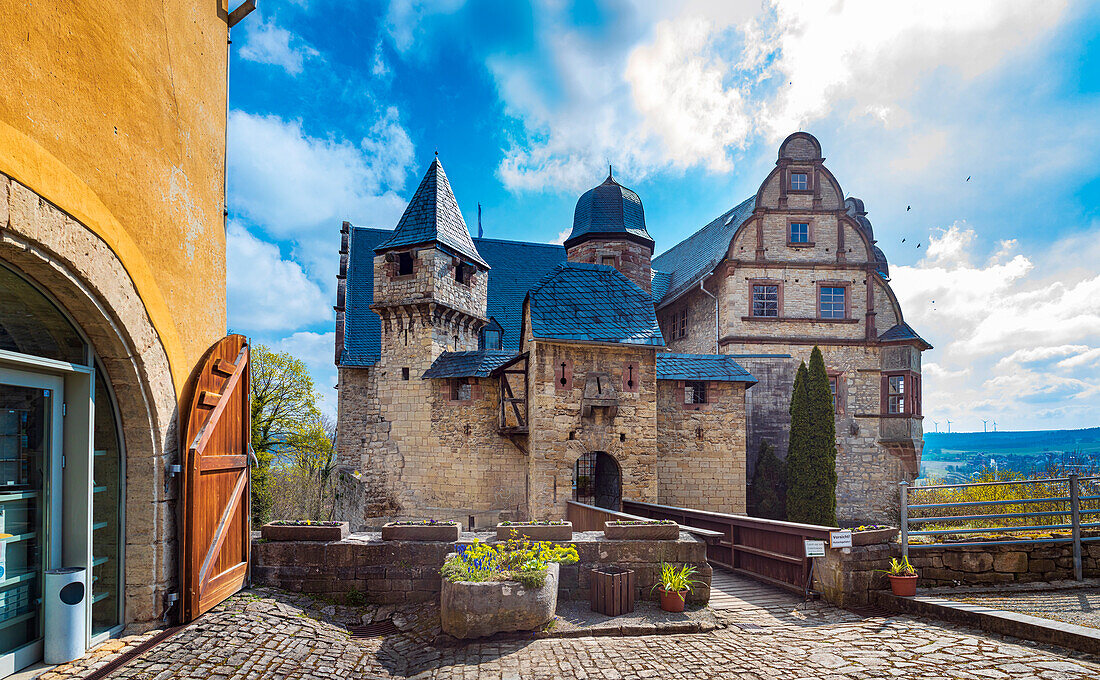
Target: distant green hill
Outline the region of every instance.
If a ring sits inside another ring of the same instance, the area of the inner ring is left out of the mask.
[[[994,456],[1000,454],[1023,455],[1056,452],[1100,453],[1100,427],[1074,430],[1024,431],[1011,431],[963,433],[924,433],[925,443],[923,457],[928,460],[955,459],[961,454],[985,453]]]

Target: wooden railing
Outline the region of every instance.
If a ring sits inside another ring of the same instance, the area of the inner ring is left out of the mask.
[[[809,559],[805,557],[804,539],[829,540],[830,527],[811,525],[624,500],[622,506],[624,513],[645,518],[673,520],[685,527],[707,530],[716,535],[716,539],[708,540],[707,558],[709,562],[784,588],[801,592],[806,591],[811,576]]]
[[[603,531],[605,521],[624,520],[643,520],[648,518],[643,516],[614,511],[596,506],[568,500],[567,507],[567,519],[573,523],[574,531]],[[702,528],[692,527],[682,524],[681,529],[709,543],[721,540],[722,533]]]

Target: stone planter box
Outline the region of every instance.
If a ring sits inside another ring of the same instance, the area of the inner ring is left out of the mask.
[[[341,522],[337,525],[281,525],[269,523],[261,527],[261,538],[270,541],[321,541],[325,542],[342,540],[349,535],[349,522]]]
[[[498,524],[496,530],[496,540],[506,540],[512,538],[512,530],[516,531],[519,538],[524,536],[533,541],[568,541],[572,539],[573,529],[571,521],[560,524],[528,524],[518,523],[507,525]]]
[[[461,527],[457,524],[411,525],[391,524],[382,526],[382,541],[430,541],[455,542],[459,539]]]
[[[611,522],[604,522],[604,534],[607,539],[614,540],[676,540],[679,536],[680,529],[678,524],[641,524],[631,525],[615,524]]]
[[[544,585],[537,589],[527,589],[517,581],[487,582],[451,582],[443,578],[440,611],[442,630],[453,637],[467,639],[486,636],[501,632],[533,630],[548,623],[553,618],[556,608],[559,574],[559,564],[552,563],[547,565],[547,576]]]
[[[898,535],[900,529],[891,527],[891,528],[870,531],[856,532],[852,532],[852,542],[853,546],[862,546],[893,542],[894,538]]]

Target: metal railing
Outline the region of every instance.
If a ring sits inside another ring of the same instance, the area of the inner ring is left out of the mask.
[[[1072,544],[1074,574],[1077,581],[1083,578],[1082,543],[1100,541],[1100,535],[1082,537],[1082,529],[1100,529],[1100,521],[1082,522],[1082,516],[1100,514],[1100,477],[1080,477],[1075,474],[1060,478],[911,486],[905,482],[900,483],[900,538],[903,554],[907,559],[910,549],[1008,545]],[[931,503],[911,503],[911,495],[930,493],[942,496],[958,495],[960,490],[981,488],[996,487],[991,493],[1005,496],[1000,498]],[[911,543],[911,537],[922,536],[933,537],[977,534],[977,540]],[[1045,538],[1026,538],[1011,534],[1030,532],[1068,531],[1070,535]],[[983,538],[981,534],[1009,534],[1008,538]],[[939,528],[912,530],[911,525],[931,525]],[[980,509],[996,510],[1001,505],[1001,512],[980,513]],[[981,526],[994,520],[993,526]],[[949,526],[959,522],[966,523],[960,526]],[[1014,523],[1007,523],[1002,520],[1018,520]],[[1082,508],[1083,502],[1092,507]],[[920,516],[912,516],[915,510]]]

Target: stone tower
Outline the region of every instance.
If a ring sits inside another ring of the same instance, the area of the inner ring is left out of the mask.
[[[643,206],[637,194],[617,182],[609,171],[607,179],[581,196],[576,205],[572,231],[564,244],[569,262],[590,263],[612,266],[647,292],[651,291],[652,268],[651,263],[655,242],[646,230]]]
[[[373,310],[382,318],[382,355],[380,365],[385,371],[398,361],[397,381],[418,378],[443,351],[477,350],[480,328],[487,323],[486,312],[489,267],[477,251],[440,162],[436,157],[427,171],[391,237],[375,248]]]

